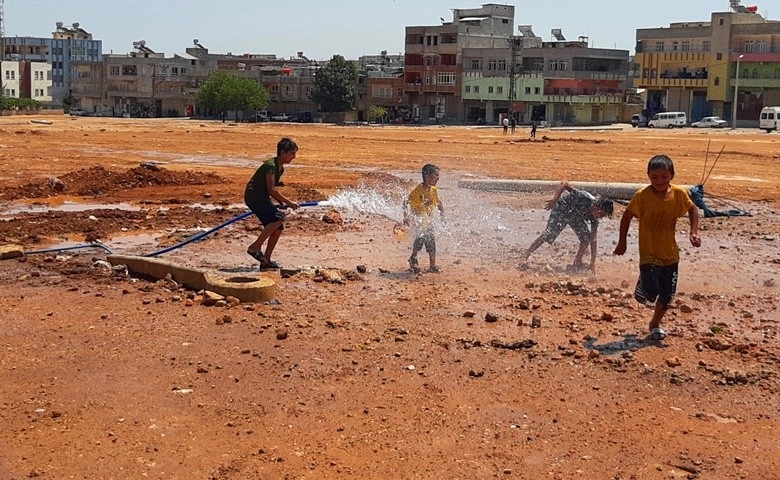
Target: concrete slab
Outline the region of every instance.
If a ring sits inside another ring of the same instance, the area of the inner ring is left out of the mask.
[[[11,259],[21,257],[25,254],[22,246],[13,244],[8,244],[6,245],[0,245],[0,260]]]
[[[275,296],[276,289],[274,280],[255,274],[230,274],[191,267],[186,267],[164,260],[156,258],[125,255],[109,255],[106,260],[113,265],[126,265],[130,272],[158,279],[164,279],[169,274],[178,283],[186,286],[195,290],[208,290],[224,296],[234,296],[242,302],[261,302],[272,300]]]

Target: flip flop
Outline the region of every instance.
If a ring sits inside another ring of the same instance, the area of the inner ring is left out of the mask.
[[[649,335],[652,340],[656,341],[660,341],[666,338],[667,334],[661,327],[656,327],[651,330]]]
[[[264,254],[260,251],[253,251],[247,250],[247,254],[262,264],[263,264],[268,261],[265,258]]]

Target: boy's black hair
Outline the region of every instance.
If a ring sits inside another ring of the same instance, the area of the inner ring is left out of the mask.
[[[613,205],[613,201],[607,198],[599,197],[596,202],[596,205],[598,209],[604,212],[607,217],[612,217],[613,211],[614,210]]]
[[[648,171],[660,169],[664,169],[668,171],[673,175],[675,174],[673,161],[668,156],[664,155],[656,155],[650,159],[647,169]]]
[[[277,147],[277,156],[281,155],[284,152],[297,151],[298,147],[296,143],[290,138],[284,137],[278,142]]]
[[[423,179],[433,174],[435,174],[439,172],[439,167],[434,164],[427,164],[422,167],[422,175]]]

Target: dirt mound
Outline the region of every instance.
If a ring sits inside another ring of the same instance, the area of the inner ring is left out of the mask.
[[[62,194],[89,197],[97,197],[118,191],[153,186],[179,186],[206,185],[226,183],[227,180],[212,172],[182,171],[173,171],[151,164],[142,164],[141,166],[123,171],[113,171],[101,166],[95,166],[66,174],[56,179],[51,178],[46,181],[31,183],[16,187],[9,187],[0,193],[0,199],[7,200],[14,200],[26,198],[46,198]]]

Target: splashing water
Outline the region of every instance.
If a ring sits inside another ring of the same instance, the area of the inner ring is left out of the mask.
[[[325,201],[319,203],[320,205],[333,207],[333,208],[353,211],[362,213],[380,215],[399,222],[402,217],[402,196],[400,192],[383,194],[375,188],[359,187],[358,188],[345,190],[334,195]]]

